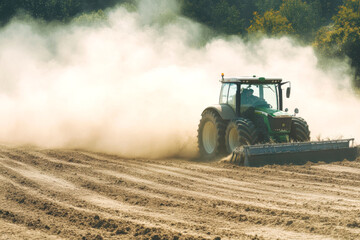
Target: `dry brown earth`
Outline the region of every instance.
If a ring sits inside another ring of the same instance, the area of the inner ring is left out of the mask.
[[[137,159],[124,159],[118,156],[77,150],[46,150],[34,148],[16,148],[1,146],[0,154],[0,239],[221,239],[360,239],[360,161],[325,164],[308,164],[304,166],[267,166],[260,168],[249,168],[236,166],[222,162],[205,163],[178,159],[155,160]]]

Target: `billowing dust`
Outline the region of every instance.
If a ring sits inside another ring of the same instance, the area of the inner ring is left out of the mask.
[[[356,122],[359,116],[360,101],[352,92],[350,84],[351,70],[346,62],[336,62],[326,70],[319,70],[317,59],[312,48],[300,46],[293,40],[286,38],[245,42],[238,37],[223,39],[202,37],[210,35],[208,29],[179,15],[179,6],[173,1],[160,1],[155,2],[139,1],[137,11],[130,11],[122,5],[106,13],[107,18],[93,24],[74,22],[66,25],[40,23],[34,20],[15,20],[0,30],[0,71],[1,75],[0,102],[0,141],[9,144],[31,144],[47,147],[69,147],[116,153],[126,157],[141,157],[154,158],[174,156],[193,157],[197,155],[196,132],[202,110],[208,105],[217,103],[220,86],[219,79],[222,72],[227,76],[262,76],[281,77],[292,82],[292,97],[284,103],[291,111],[298,106],[300,113],[309,123],[313,138],[360,137],[360,127]]]

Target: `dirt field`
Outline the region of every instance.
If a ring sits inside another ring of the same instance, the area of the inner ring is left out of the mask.
[[[303,166],[268,166],[260,168],[248,168],[235,166],[222,162],[203,163],[186,160],[172,159],[161,160],[123,159],[117,156],[84,151],[64,150],[44,150],[33,148],[13,148],[1,146],[0,151],[0,239],[189,239],[360,239],[360,159],[354,162],[347,161],[331,164],[310,164]]]

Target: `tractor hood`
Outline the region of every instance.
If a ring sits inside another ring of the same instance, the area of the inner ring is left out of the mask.
[[[270,135],[274,137],[275,141],[280,142],[287,142],[289,141],[288,134],[290,133],[291,129],[292,120],[292,116],[286,112],[270,108],[255,108],[255,114],[262,115],[265,123],[267,125]]]
[[[255,109],[255,113],[260,114],[267,116],[270,116],[276,118],[292,117],[289,113],[275,109],[269,108],[260,107],[256,107]]]

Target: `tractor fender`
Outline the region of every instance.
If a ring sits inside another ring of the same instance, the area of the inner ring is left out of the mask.
[[[213,105],[205,109],[202,114],[206,111],[209,110],[211,110],[217,112],[222,119],[225,120],[231,120],[237,117],[236,116],[234,109],[233,111],[233,108],[226,104],[215,104],[217,105]]]

